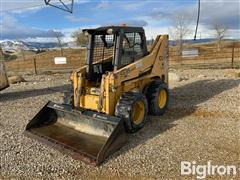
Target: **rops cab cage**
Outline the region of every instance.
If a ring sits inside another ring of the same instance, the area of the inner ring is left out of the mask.
[[[108,27],[103,27],[95,29],[86,29],[82,31],[87,34],[88,34],[89,38],[88,52],[87,61],[87,75],[88,79],[92,79],[94,80],[98,77],[103,74],[107,71],[117,70],[140,59],[148,54],[146,46],[146,39],[144,29],[140,27],[110,26],[106,26]],[[108,63],[101,63],[107,60]]]

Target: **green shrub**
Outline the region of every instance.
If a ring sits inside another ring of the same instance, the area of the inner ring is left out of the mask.
[[[18,58],[17,55],[12,54],[14,55],[6,54],[4,54],[4,59],[7,61],[16,60]]]

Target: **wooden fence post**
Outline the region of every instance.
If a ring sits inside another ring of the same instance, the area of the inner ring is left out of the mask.
[[[36,60],[37,59],[33,58],[34,71],[35,75],[37,75],[37,69]]]
[[[234,48],[235,45],[233,41],[232,51],[232,55],[231,64],[232,70],[234,67],[234,52],[235,46]]]

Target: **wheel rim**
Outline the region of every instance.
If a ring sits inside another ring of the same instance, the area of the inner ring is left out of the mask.
[[[145,108],[144,103],[143,101],[139,101],[135,103],[133,107],[132,114],[132,119],[133,123],[137,125],[138,124],[139,124],[143,121],[145,112]]]
[[[166,106],[167,98],[167,93],[164,89],[159,92],[158,101],[159,106],[161,109],[164,108],[165,104]]]

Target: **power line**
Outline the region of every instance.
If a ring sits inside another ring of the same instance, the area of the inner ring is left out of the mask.
[[[195,31],[194,40],[195,42],[196,38],[198,29],[198,27],[200,16],[200,0],[198,0],[198,11],[197,22]]]

